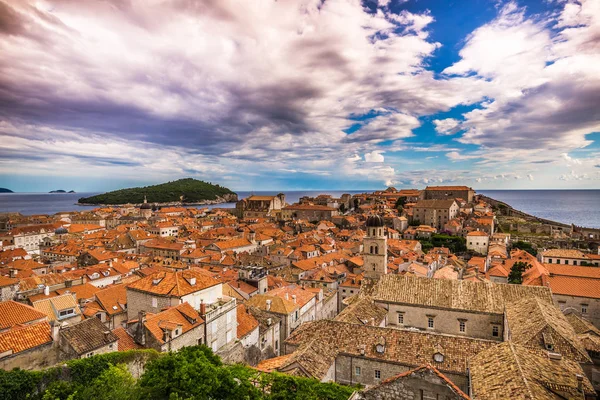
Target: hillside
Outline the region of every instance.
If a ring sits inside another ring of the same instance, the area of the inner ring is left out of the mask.
[[[145,195],[148,203],[161,203],[205,204],[237,201],[237,194],[228,189],[221,186],[190,178],[187,178],[152,186],[123,189],[110,192],[85,198],[81,198],[77,201],[82,204],[100,204],[105,205],[138,204],[143,203]]]
[[[15,193],[12,190],[5,188],[0,188],[0,193]]]

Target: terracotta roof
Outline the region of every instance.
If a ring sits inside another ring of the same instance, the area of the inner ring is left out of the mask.
[[[60,332],[61,337],[65,339],[76,353],[80,355],[90,352],[107,345],[118,341],[118,337],[113,333],[97,318],[89,318],[77,323],[62,328]]]
[[[293,296],[296,296],[295,304],[300,307],[302,307],[310,302],[314,298],[316,297],[315,293],[306,290],[294,284],[274,289],[264,293],[269,296],[277,296],[285,299],[290,301],[294,304]]]
[[[375,287],[373,296],[375,301],[410,304],[451,309],[457,309],[475,312],[484,312],[502,314],[506,303],[527,297],[538,297],[552,303],[551,291],[546,287],[513,285],[509,284],[497,284],[490,282],[476,282],[455,280],[422,278],[418,277],[394,275],[389,274],[381,277]]]
[[[473,190],[472,188],[465,186],[428,186],[424,189],[427,191],[456,191]]]
[[[237,331],[237,337],[240,339],[247,335],[259,326],[258,321],[254,317],[246,308],[244,304],[238,304],[237,309],[237,324],[238,322]]]
[[[295,357],[295,361],[299,363],[314,377],[318,379],[323,378],[334,361],[337,355],[341,353],[354,355],[407,366],[413,368],[431,362],[435,353],[441,353],[445,356],[441,363],[436,364],[438,369],[447,373],[466,375],[468,367],[468,357],[494,346],[498,343],[494,341],[408,330],[383,328],[366,325],[353,324],[330,320],[320,320],[303,324],[286,339],[286,344],[299,346],[297,351],[299,355]],[[384,341],[384,352],[379,354],[376,350],[375,345]],[[420,351],[406,351],[406,349],[417,349]],[[360,354],[363,348],[364,355]]]
[[[579,339],[584,347],[588,352],[592,351],[595,352],[600,353],[600,330],[593,325],[588,321],[584,319],[572,312],[567,314],[566,313],[566,318],[574,329],[577,334]]]
[[[21,352],[53,341],[52,337],[50,324],[46,321],[28,325],[22,325],[16,326],[6,331],[0,332],[0,354],[6,352],[11,351],[13,354]]]
[[[15,285],[19,283],[19,280],[14,278],[4,277],[6,276],[0,276],[0,287],[5,287]]]
[[[538,400],[575,399],[584,398],[578,390],[577,375],[582,375],[584,392],[594,395],[594,389],[577,362],[564,358],[557,360],[550,359],[545,352],[531,350],[511,342],[505,342],[476,354],[469,360],[470,368],[473,398],[480,400],[515,399],[534,399]]]
[[[134,350],[142,347],[136,343],[131,335],[129,335],[125,329],[121,327],[112,330],[112,332],[118,339],[118,351],[123,351]]]
[[[81,315],[81,311],[75,299],[71,293],[49,298],[33,302],[33,307],[37,310],[43,313],[48,317],[49,321],[53,321],[59,319],[59,312],[63,310],[74,309],[74,313],[68,317],[71,317],[77,315]]]
[[[560,276],[548,276],[547,279],[548,284],[554,294],[567,295],[579,297],[596,298],[596,299],[600,298],[600,280],[596,279],[580,277]]]
[[[66,294],[68,293],[75,294],[77,300],[84,299],[90,299],[94,297],[94,296],[100,289],[90,283],[86,283],[81,285],[72,286],[68,288],[57,289],[56,292],[60,295]]]
[[[513,342],[524,346],[536,349],[546,349],[546,345],[553,345],[553,351],[571,359],[581,362],[591,362],[575,331],[562,312],[552,304],[536,298],[528,298],[506,305],[506,315],[510,332],[510,337]]]
[[[556,275],[578,277],[583,277],[596,279],[600,279],[600,268],[596,267],[586,266],[579,266],[559,264],[554,264],[544,263],[543,265],[550,275]],[[597,283],[600,284],[600,281]]]
[[[485,237],[489,236],[488,234],[482,231],[472,231],[467,234],[467,236],[485,236]]]
[[[128,289],[150,293],[158,295],[174,297],[180,297],[192,293],[197,292],[221,283],[206,271],[197,269],[189,270],[173,272],[157,272],[128,285]],[[194,277],[196,281],[192,286]]]
[[[127,304],[127,300],[126,285],[122,284],[118,285],[115,285],[97,292],[95,296],[100,306],[111,316],[116,314],[121,313],[126,311]]]
[[[187,303],[183,303],[175,307],[170,308],[166,310],[148,317],[144,325],[152,335],[159,343],[164,344],[164,330],[173,330],[180,326],[182,330],[180,335],[184,334],[193,329],[203,324],[204,322],[199,313],[195,310]]]
[[[46,314],[41,312],[30,306],[13,301],[7,301],[3,302],[0,302],[0,331],[2,331],[16,325],[25,324],[36,322],[46,319]]]
[[[574,258],[581,259],[586,258],[585,254],[579,250],[573,249],[551,249],[543,252],[542,255],[544,257],[549,257],[570,258]]]
[[[276,370],[283,365],[289,360],[292,355],[288,354],[289,355],[284,355],[264,360],[259,363],[256,368],[261,371],[266,372],[272,372]]]
[[[387,314],[387,310],[375,304],[371,298],[365,297],[356,298],[334,318],[334,320],[344,322],[359,324],[369,324],[377,326],[384,320]]]
[[[246,305],[256,307],[264,311],[269,311],[280,314],[287,315],[293,312],[299,308],[299,304],[295,304],[290,300],[286,300],[281,297],[263,294],[259,294],[252,297],[246,302]],[[267,301],[271,301],[270,309],[267,310]]]
[[[249,246],[253,244],[245,238],[241,238],[239,239],[234,239],[223,241],[219,241],[214,243],[214,245],[220,249],[222,251],[232,249]]]

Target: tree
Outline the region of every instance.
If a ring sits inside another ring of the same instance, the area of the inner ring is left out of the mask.
[[[525,251],[529,253],[534,256],[537,256],[537,249],[535,249],[531,243],[522,241],[518,241],[513,243],[512,244],[513,249],[520,249]]]
[[[346,207],[344,203],[343,203],[339,206],[339,210],[342,214],[346,212]]]
[[[508,283],[517,284],[522,284],[522,274],[531,267],[531,265],[527,263],[520,261],[515,263],[514,263],[512,267],[508,276]]]
[[[354,204],[354,209],[358,209],[360,202],[358,198],[355,198],[353,202]]]
[[[110,365],[100,376],[75,394],[72,398],[74,400],[94,399],[95,400],[111,400],[115,399],[124,400],[132,400],[137,398],[137,392],[136,381],[128,370],[125,364]]]
[[[407,198],[404,196],[400,196],[402,197],[399,197],[395,204],[395,208],[400,211],[403,209],[407,201]]]

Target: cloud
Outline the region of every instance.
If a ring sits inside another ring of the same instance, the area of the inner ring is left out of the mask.
[[[527,174],[527,178],[531,181],[534,181],[534,176],[531,174]]]
[[[384,156],[383,156],[381,151],[377,151],[375,150],[373,151],[365,154],[365,160],[366,162],[375,163],[383,163],[384,161]]]
[[[600,77],[595,66],[600,62],[600,14],[595,0],[583,0],[575,7],[566,2],[557,24],[554,16],[540,17],[526,17],[524,8],[511,1],[502,7],[497,18],[475,30],[467,39],[465,45],[460,51],[461,59],[443,72],[450,76],[469,76],[473,74],[488,82],[486,97],[489,99],[482,106],[463,115],[462,128],[467,131],[459,140],[464,143],[483,146],[487,148],[532,149],[546,150],[556,156],[565,151],[586,146],[591,142],[584,135],[600,130],[600,124],[595,110],[600,102]]]
[[[569,167],[573,165],[581,165],[581,161],[579,159],[575,159],[571,157],[566,153],[562,153],[561,155],[564,160],[566,161],[566,165]]]
[[[458,131],[456,128],[460,126],[460,121],[452,118],[449,118],[441,120],[433,120],[433,123],[437,132],[442,135],[451,135],[457,133]]]
[[[463,161],[467,160],[480,158],[480,156],[476,155],[468,155],[462,154],[457,151],[451,151],[453,152],[448,152],[446,155],[447,158],[454,162],[457,161]]]

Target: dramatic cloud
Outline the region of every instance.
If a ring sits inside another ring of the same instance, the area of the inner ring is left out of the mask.
[[[243,188],[270,181],[279,184],[305,176],[347,182],[346,186],[358,181],[377,187],[383,184],[412,185],[443,182],[473,184],[477,179],[463,167],[477,168],[481,183],[507,181],[492,178],[505,170],[513,183],[514,176],[536,178],[535,184],[580,176],[599,162],[577,152],[592,143],[589,133],[600,131],[598,108],[600,101],[600,12],[597,0],[557,3],[554,14],[532,15],[515,2],[499,5],[498,14],[447,51],[460,53],[437,69],[433,67],[442,45],[431,37],[437,18],[431,11],[409,12],[402,1],[318,0],[258,1],[212,0],[162,2],[105,0],[0,1],[0,177],[14,174],[122,178],[151,177],[154,181],[191,175]]]

